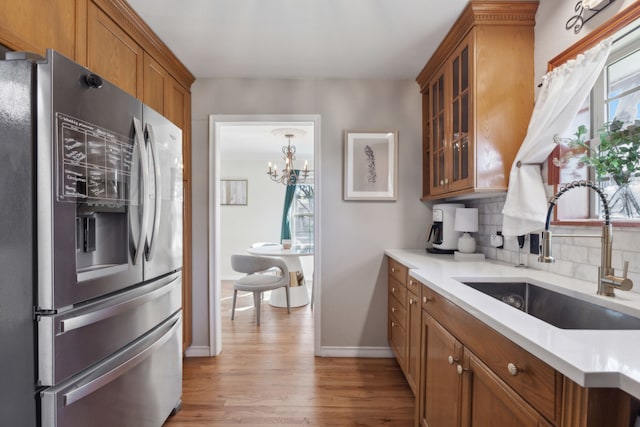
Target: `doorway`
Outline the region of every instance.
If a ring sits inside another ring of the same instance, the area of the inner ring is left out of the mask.
[[[318,353],[320,342],[320,298],[321,280],[319,267],[321,251],[319,246],[321,189],[320,184],[320,115],[209,115],[210,150],[209,175],[209,319],[209,331],[210,355],[218,355],[222,349],[221,330],[221,283],[230,272],[229,252],[241,252],[257,241],[273,241],[280,242],[284,192],[286,187],[280,183],[272,182],[267,174],[269,160],[281,172],[283,165],[282,147],[288,144],[282,135],[280,143],[275,142],[263,132],[269,132],[276,136],[287,128],[301,129],[305,138],[297,147],[295,168],[303,168],[305,157],[309,156],[309,168],[312,172],[314,194],[313,213],[314,225],[313,229],[314,255],[310,258],[313,272],[303,266],[306,275],[313,280],[314,300],[313,310],[314,338],[314,354]],[[232,222],[226,225],[245,232],[246,236],[236,236],[231,244],[223,242],[222,221],[229,221],[230,217]],[[241,199],[231,198],[226,193],[230,185],[240,188]],[[246,220],[248,215],[255,215],[251,221]],[[266,228],[260,226],[265,223],[270,225]],[[261,206],[266,207],[261,215]],[[229,206],[230,201],[236,205]]]

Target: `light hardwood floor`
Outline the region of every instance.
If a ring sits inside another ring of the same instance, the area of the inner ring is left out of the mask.
[[[184,362],[183,409],[165,423],[165,427],[232,426],[314,425],[319,426],[389,426],[408,427],[413,425],[414,398],[396,362],[392,359],[328,358],[314,357],[312,312],[309,306],[292,309],[290,315],[283,309],[271,307],[266,296],[262,304],[261,326],[256,326],[251,294],[239,295],[235,319],[230,321],[232,282],[223,282],[222,290],[223,350],[220,356],[213,358],[187,358]]]

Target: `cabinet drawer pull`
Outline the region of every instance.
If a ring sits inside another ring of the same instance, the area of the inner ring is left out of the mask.
[[[522,370],[518,368],[515,364],[511,363],[508,363],[507,368],[509,372],[512,376],[517,376],[519,372],[522,372]]]
[[[425,303],[425,304],[434,300],[432,299],[434,298],[425,296],[423,298],[423,303]]]
[[[452,365],[457,362],[460,361],[456,358],[455,358],[451,355],[449,355],[448,358],[448,362],[451,366]]]

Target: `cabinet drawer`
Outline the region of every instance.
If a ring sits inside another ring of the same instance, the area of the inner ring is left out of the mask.
[[[388,303],[389,307],[389,318],[397,322],[406,330],[407,324],[406,326],[407,312],[405,307],[400,303],[396,297],[389,293],[389,299]]]
[[[408,276],[407,282],[406,286],[408,290],[409,291],[413,293],[417,296],[419,297],[421,294],[421,289],[423,285],[416,279],[410,276]]]
[[[406,286],[407,280],[407,276],[408,268],[400,263],[391,258],[388,258],[388,266],[389,276],[394,278],[398,281],[404,286]]]
[[[395,278],[389,277],[388,285],[389,293],[395,297],[399,301],[403,307],[406,307],[406,299],[407,291],[404,285],[400,284]]]
[[[406,342],[407,338],[406,331],[398,322],[394,320],[392,316],[388,319],[388,338],[397,360],[403,371],[405,370],[406,353],[407,349]]]
[[[499,377],[543,415],[548,419],[555,422],[559,419],[560,395],[560,386],[561,375],[550,366],[509,340],[442,296],[428,288],[424,286],[422,294],[422,305],[424,309],[476,355]]]

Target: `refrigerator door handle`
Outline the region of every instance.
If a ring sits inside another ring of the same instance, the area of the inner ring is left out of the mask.
[[[123,302],[113,305],[85,314],[65,319],[60,322],[60,333],[63,333],[82,328],[114,316],[142,305],[149,301],[160,298],[163,295],[173,290],[169,284],[179,279],[179,276],[166,284],[162,287],[134,298],[129,299]]]
[[[161,185],[160,168],[157,150],[156,147],[156,140],[152,124],[146,124],[146,133],[148,136],[148,141],[153,162],[155,181],[155,204],[153,224],[152,234],[147,238],[146,260],[151,261],[155,252],[156,245],[154,243],[159,231],[161,208]]]
[[[142,252],[144,252],[144,242],[148,221],[148,216],[146,199],[148,195],[147,185],[149,178],[148,161],[145,146],[143,129],[139,118],[133,117],[136,143],[139,151],[141,170],[141,182],[142,186],[140,199],[140,203],[142,211],[142,217],[139,234],[135,248],[135,253],[133,263],[135,265],[139,263]]]
[[[68,406],[88,396],[94,392],[104,387],[108,384],[117,379],[142,362],[153,353],[156,349],[160,347],[169,340],[180,324],[179,319],[179,314],[178,316],[169,327],[170,329],[166,332],[158,339],[131,358],[120,364],[114,368],[96,378],[91,380],[84,384],[80,384],[69,392],[63,395],[63,405]]]

